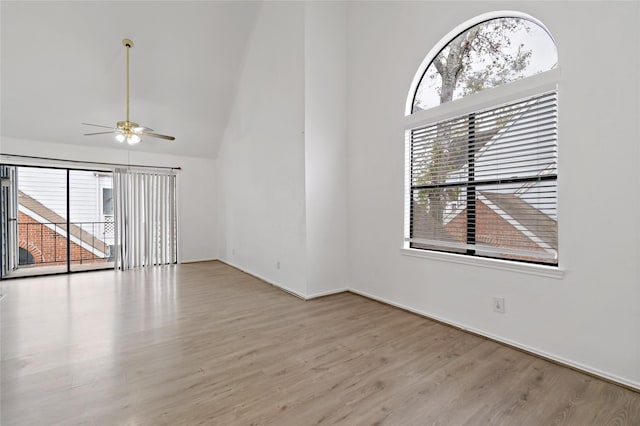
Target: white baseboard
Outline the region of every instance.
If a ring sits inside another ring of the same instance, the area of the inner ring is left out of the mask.
[[[349,288],[349,291],[355,294],[393,306],[416,314],[431,319],[450,325],[461,330],[470,332],[527,352],[568,367],[621,385],[636,391],[640,391],[640,383],[617,376],[587,365],[570,360],[527,345],[522,343],[505,338],[471,327],[456,322],[440,316],[430,314],[426,312],[380,297],[361,291]]]
[[[182,264],[186,264],[203,262],[216,261],[220,259],[214,258],[212,259],[196,259],[182,260],[178,263]]]
[[[349,288],[344,287],[346,288],[342,288],[330,290],[322,292],[315,293],[307,296],[305,300],[310,300],[318,298],[332,295],[346,292],[350,291]]]
[[[303,300],[307,300],[307,296],[297,291],[291,289],[281,284],[275,282],[265,277],[250,270],[245,267],[240,266],[226,259],[218,259],[219,261],[235,268],[259,279],[286,292]]]

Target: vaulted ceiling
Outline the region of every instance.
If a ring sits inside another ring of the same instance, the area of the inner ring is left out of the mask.
[[[100,130],[81,125],[82,121],[110,126],[125,119],[125,49],[121,41],[127,37],[135,41],[131,53],[131,120],[177,138],[172,142],[147,138],[134,149],[202,157],[215,157],[231,110],[246,47],[260,3],[233,1],[159,1],[51,2],[1,1],[1,136],[77,145],[128,148],[117,143],[111,135],[85,137],[83,133]]]

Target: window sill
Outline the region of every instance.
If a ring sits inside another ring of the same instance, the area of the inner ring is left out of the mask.
[[[455,263],[520,273],[557,279],[563,279],[565,271],[557,267],[551,266],[509,261],[497,259],[483,258],[457,254],[424,250],[407,248],[401,248],[401,254],[408,256]]]

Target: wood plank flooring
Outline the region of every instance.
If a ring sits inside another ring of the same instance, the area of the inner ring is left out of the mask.
[[[305,302],[222,263],[208,262],[114,273],[109,271],[5,281],[1,333],[1,426],[28,425],[454,425],[640,425],[640,394],[559,366],[490,341],[353,294],[345,293]]]

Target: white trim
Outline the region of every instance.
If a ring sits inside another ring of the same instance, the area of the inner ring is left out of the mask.
[[[557,48],[557,44],[551,33],[542,22],[530,15],[518,11],[506,10],[485,13],[471,18],[457,26],[439,40],[429,52],[423,60],[418,68],[410,85],[405,108],[405,115],[409,117],[412,113],[414,96],[422,77],[433,60],[446,45],[450,43],[455,37],[474,26],[488,20],[502,18],[521,18],[535,23],[547,33]]]
[[[475,250],[477,254],[479,252],[490,254],[496,254],[501,256],[505,254],[520,256],[533,257],[547,259],[554,259],[558,258],[555,252],[546,252],[517,249],[497,246],[492,246],[487,243],[478,242],[471,244],[461,242],[449,241],[425,238],[405,238],[405,243],[414,243],[444,248],[463,250]],[[512,261],[512,259],[501,257],[500,259]],[[412,248],[406,244],[404,248]]]
[[[219,261],[219,259],[215,258],[211,258],[207,259],[193,259],[183,260],[176,262],[179,264],[186,264],[204,262]],[[227,262],[222,262],[225,263]]]
[[[306,301],[307,300],[307,296],[297,291],[293,290],[288,287],[281,284],[275,282],[259,274],[238,265],[226,259],[219,259],[219,261],[257,278],[292,295]]]
[[[393,302],[385,298],[375,296],[369,293],[353,289],[348,290],[355,294],[408,311],[426,318],[444,323],[465,331],[489,338],[489,339],[522,349],[528,352],[573,368],[584,371],[611,381],[616,382],[640,391],[640,382],[635,382],[581,363],[576,362],[524,344],[520,342],[506,338],[471,327],[462,324],[440,316],[431,314],[419,309],[415,309],[400,303]]]
[[[183,233],[184,225],[182,221],[181,191],[180,187],[182,183],[181,180],[181,173],[175,173],[174,189],[175,199],[175,212],[176,230],[175,228],[176,236],[176,244],[175,248],[176,252],[176,256],[175,259],[177,264],[182,263],[183,249],[184,246],[182,237]]]
[[[217,259],[221,262],[257,278],[284,291],[293,295],[294,296],[306,301],[318,298],[332,295],[350,291],[351,290],[347,287],[324,291],[307,295],[289,288],[285,286],[268,279],[261,275],[248,270],[244,267],[242,267],[230,261],[223,259]]]
[[[557,279],[563,279],[565,274],[565,270],[558,267],[521,262],[517,262],[506,260],[470,256],[463,254],[451,253],[409,248],[406,242],[400,250],[403,255],[420,258],[424,258],[433,260],[444,261],[478,267],[487,268],[520,273]]]
[[[405,131],[422,125],[431,124],[489,108],[494,108],[502,104],[536,95],[557,89],[557,85],[561,77],[561,68],[556,68],[542,73],[486,90],[468,95],[463,98],[442,104],[436,107],[420,111],[405,117]]]
[[[410,238],[411,234],[411,204],[412,200],[411,185],[411,132],[407,130],[405,132],[405,141],[404,152],[405,156],[404,161],[404,225],[403,234],[405,238]]]
[[[323,297],[337,294],[350,291],[350,289],[346,287],[345,287],[343,288],[342,288],[315,293],[307,296],[305,300],[310,300]]]

